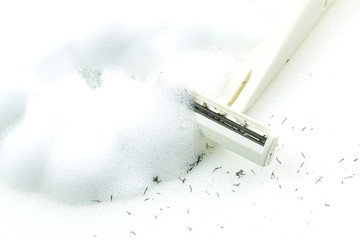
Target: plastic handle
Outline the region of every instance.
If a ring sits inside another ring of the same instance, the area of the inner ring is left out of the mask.
[[[245,112],[261,94],[268,84],[277,74],[283,66],[290,58],[293,53],[305,38],[315,25],[328,7],[331,1],[329,0],[302,0],[283,16],[276,20],[275,27],[269,37],[258,47],[254,50],[246,60],[235,76],[233,80],[227,87],[224,98],[226,105],[236,112]]]

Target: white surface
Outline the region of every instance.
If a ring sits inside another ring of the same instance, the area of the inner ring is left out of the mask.
[[[73,206],[63,205],[44,198],[39,195],[15,191],[2,184],[0,188],[1,239],[159,239],[172,238],[177,239],[236,238],[261,239],[304,239],[333,238],[359,239],[357,224],[360,212],[358,207],[359,161],[353,161],[360,156],[360,141],[358,137],[360,117],[356,108],[358,100],[359,79],[358,62],[360,37],[356,31],[360,21],[360,2],[355,0],[339,0],[334,2],[326,15],[257,103],[247,112],[251,117],[269,124],[280,131],[281,137],[277,157],[282,164],[276,161],[267,168],[261,168],[221,148],[213,149],[212,155],[207,155],[198,167],[186,177],[187,181],[183,184],[180,180],[162,183],[148,190],[145,196],[124,201],[101,203],[85,206]],[[242,168],[246,175],[238,179],[234,174]],[[232,184],[241,183],[238,187]],[[222,167],[213,172],[214,168]]]

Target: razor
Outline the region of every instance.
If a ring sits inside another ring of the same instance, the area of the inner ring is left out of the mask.
[[[294,52],[310,32],[329,6],[332,0],[300,0],[291,10],[278,17],[274,24],[274,28],[266,39],[249,54],[244,62],[221,94],[218,99],[211,99],[198,93],[193,93],[193,106],[199,126],[203,135],[207,138],[217,143],[251,161],[261,166],[266,166],[270,164],[276,148],[279,137],[272,129],[268,128],[243,113],[255,102],[255,101],[262,93],[266,87],[288,61]]]

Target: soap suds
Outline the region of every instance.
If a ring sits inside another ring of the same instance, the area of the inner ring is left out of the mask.
[[[94,199],[107,200],[111,194],[116,198],[122,198],[132,196],[152,184],[153,177],[158,176],[164,181],[185,173],[189,165],[197,160],[197,156],[203,150],[205,143],[198,130],[190,106],[189,99],[185,91],[160,83],[152,85],[135,81],[120,73],[114,74],[109,79],[103,78],[104,85],[95,90],[90,89],[80,76],[44,86],[38,94],[29,102],[24,119],[3,137],[0,149],[1,176],[24,190],[37,190],[65,200],[84,202]]]
[[[206,150],[206,140],[201,136],[190,105],[191,92],[196,91],[216,98],[241,63],[244,57],[261,39],[266,25],[263,19],[251,11],[243,15],[233,8],[226,6],[229,16],[215,20],[213,13],[223,3],[209,6],[201,19],[191,10],[187,18],[176,13],[170,22],[168,17],[134,27],[133,23],[107,26],[96,34],[92,33],[69,42],[45,56],[36,65],[34,84],[26,90],[26,94],[8,90],[0,92],[0,120],[0,177],[22,190],[39,192],[67,202],[80,203],[126,198],[139,194],[154,183],[154,178],[161,182],[183,176]],[[241,11],[245,13],[249,8],[247,3]],[[246,20],[254,23],[249,27]]]

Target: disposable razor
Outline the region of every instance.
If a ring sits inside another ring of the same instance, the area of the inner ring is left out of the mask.
[[[193,102],[194,108],[199,126],[204,136],[228,149],[261,166],[265,166],[269,165],[273,157],[278,142],[279,136],[271,129],[245,115],[245,111],[249,108],[262,93],[266,87],[288,61],[294,52],[310,32],[329,6],[331,1],[329,0],[301,0],[293,6],[291,10],[285,13],[274,22],[274,28],[269,36],[246,57],[246,59],[238,71],[217,99],[210,99],[198,93],[194,93]]]

